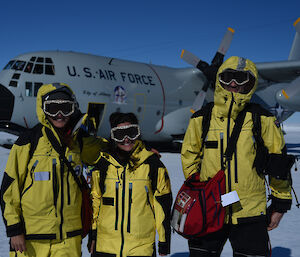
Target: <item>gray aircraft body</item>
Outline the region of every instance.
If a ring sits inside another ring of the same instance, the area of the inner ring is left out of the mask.
[[[61,51],[41,51],[23,54],[11,59],[0,73],[0,130],[17,134],[24,129],[33,127],[38,121],[36,114],[36,95],[39,88],[42,84],[61,82],[69,84],[75,92],[81,110],[90,114],[95,120],[97,134],[109,138],[109,115],[114,111],[134,112],[139,120],[144,139],[148,141],[167,142],[181,140],[186,130],[191,113],[190,111],[197,95],[201,94],[208,80],[206,74],[199,67],[185,68],[173,68],[92,55],[81,53]],[[285,121],[294,111],[300,111],[300,18],[294,23],[296,31],[295,39],[287,61],[263,63],[256,63],[259,73],[259,83],[257,91],[253,97],[253,102],[259,103],[276,115],[280,122]],[[205,89],[205,98],[197,108],[201,108],[203,103],[213,101],[213,87],[208,85]],[[224,56],[225,52],[219,51]]]

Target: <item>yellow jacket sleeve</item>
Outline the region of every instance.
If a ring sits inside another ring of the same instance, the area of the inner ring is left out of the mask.
[[[198,171],[201,164],[201,153],[200,153],[202,141],[201,137],[202,133],[202,117],[193,118],[193,116],[190,120],[182,145],[181,156],[183,172],[186,179],[187,178],[193,174]]]
[[[21,146],[14,144],[10,152],[2,182],[1,189],[1,205],[3,217],[6,228],[7,236],[9,237],[24,233],[23,225],[22,221],[21,198],[22,193],[26,177],[29,172],[28,168],[28,164],[30,144],[23,145]]]
[[[275,117],[269,117],[261,120],[262,124],[262,136],[265,145],[268,149],[273,158],[277,158],[280,160],[284,161],[286,157],[286,148],[282,132],[275,119]],[[277,179],[271,176],[269,176],[272,201],[276,206],[277,210],[284,212],[290,209],[292,196],[291,193],[291,183],[290,179]],[[277,169],[275,160],[273,165],[271,160],[270,172],[272,173],[272,169]]]
[[[100,172],[97,170],[96,170],[92,172],[91,189],[91,194],[93,210],[93,211],[92,230],[96,230],[97,226],[97,220],[99,215],[100,209],[100,204],[102,195],[101,192],[99,184],[100,178]]]
[[[159,236],[159,240],[158,251],[162,254],[166,254],[170,253],[170,240],[171,234],[170,221],[170,217],[172,201],[171,186],[170,181],[166,167],[158,167],[157,185],[156,190],[154,193],[154,207],[156,227]]]

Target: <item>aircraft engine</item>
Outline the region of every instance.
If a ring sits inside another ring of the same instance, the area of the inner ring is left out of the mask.
[[[295,80],[288,84],[287,85],[284,89],[279,90],[276,94],[276,99],[280,105],[286,108],[291,109],[295,111],[300,111],[300,77],[299,77],[295,79]]]
[[[167,114],[164,118],[164,122],[162,131],[159,133],[165,137],[175,140],[182,140],[188,124],[189,120],[191,116],[190,109],[189,105],[188,107],[181,108],[172,112]],[[161,126],[161,119],[156,125],[156,130],[158,130]]]
[[[234,31],[232,28],[228,28],[222,40],[218,50],[210,64],[206,63],[206,62],[201,60],[196,56],[192,53],[186,50],[182,50],[181,57],[184,60],[188,63],[197,68],[204,74],[207,79],[199,93],[194,101],[191,110],[192,114],[201,108],[205,99],[207,91],[209,87],[214,88],[215,79],[217,71],[223,62],[226,53],[231,43],[233,37]]]

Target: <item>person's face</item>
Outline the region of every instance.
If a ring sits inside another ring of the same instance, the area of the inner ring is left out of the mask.
[[[237,85],[235,81],[234,80],[228,85],[222,84],[223,88],[230,92],[239,93],[243,93],[244,91],[244,85],[241,86]]]
[[[134,148],[135,142],[137,140],[131,140],[127,137],[125,137],[125,139],[121,142],[116,142],[118,148],[124,151],[129,152]],[[125,123],[121,123],[116,126],[119,127],[128,125],[132,125],[131,124],[130,122],[123,122]]]
[[[54,117],[52,117],[47,115],[48,120],[50,121],[53,126],[59,129],[61,129],[65,127],[69,121],[70,120],[70,116],[64,117],[66,116],[64,116],[60,113],[59,113]]]

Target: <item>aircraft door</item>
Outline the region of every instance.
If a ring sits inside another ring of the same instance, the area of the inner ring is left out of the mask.
[[[88,103],[88,113],[87,111],[89,118],[88,127],[88,131],[90,134],[97,135],[97,132],[103,117],[105,106],[105,104],[101,103]]]
[[[134,95],[135,103],[134,102],[135,109],[135,113],[137,114],[139,122],[143,121],[144,117],[146,102],[146,98],[145,94],[141,93],[138,93]]]

